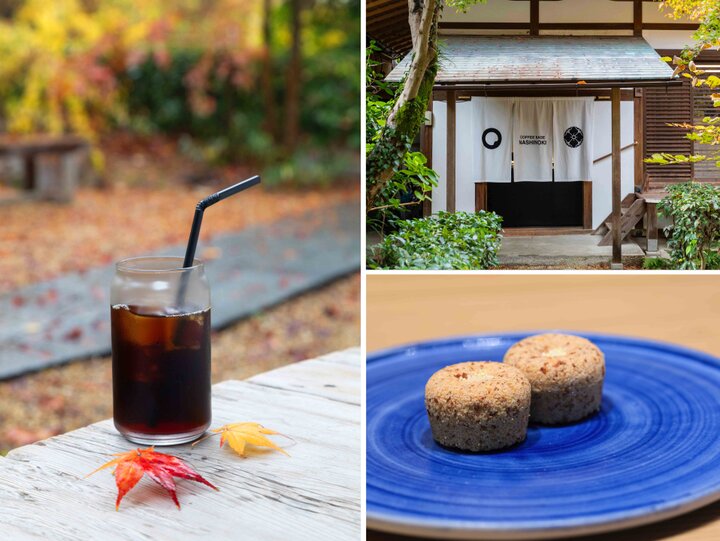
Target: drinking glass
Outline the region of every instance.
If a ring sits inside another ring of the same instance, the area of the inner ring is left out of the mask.
[[[192,441],[204,433],[211,422],[210,293],[202,262],[195,259],[191,267],[183,268],[183,257],[137,257],[118,261],[111,290],[111,316],[113,395],[113,415],[115,427],[127,439],[136,443],[150,445],[173,445]]]

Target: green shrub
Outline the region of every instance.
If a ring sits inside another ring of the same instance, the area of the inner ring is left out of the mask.
[[[396,269],[417,270],[424,269],[457,270],[486,269],[498,265],[497,255],[501,242],[501,228],[502,218],[493,212],[480,211],[475,213],[461,212],[452,213],[442,212],[427,218],[396,221],[398,231],[386,236],[368,265],[376,269]]]
[[[707,253],[706,263],[705,270],[720,270],[720,253],[716,251]]]
[[[642,268],[645,270],[666,270],[674,268],[672,262],[668,259],[656,257],[652,257],[650,258],[644,258],[643,261]]]
[[[661,214],[672,219],[672,224],[665,229],[671,254],[671,263],[673,268],[682,269],[708,269],[708,260],[716,261],[718,243],[720,239],[720,190],[709,184],[689,182],[668,186],[668,196],[663,198],[658,206]]]

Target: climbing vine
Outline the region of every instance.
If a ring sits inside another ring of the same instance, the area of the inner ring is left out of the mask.
[[[404,162],[404,158],[422,125],[438,67],[438,24],[444,4],[463,11],[472,5],[485,2],[485,0],[408,0],[409,22],[413,45],[412,55],[409,69],[403,82],[394,94],[394,102],[387,110],[387,115],[373,145],[367,149],[366,167],[367,175],[366,196],[368,210],[377,207],[379,199]]]
[[[437,173],[427,166],[427,159],[421,152],[411,151],[412,140],[401,132],[408,124],[416,122],[422,123],[427,103],[418,105],[413,100],[400,110],[398,114],[399,118],[397,127],[386,127],[387,116],[397,98],[398,85],[385,83],[376,69],[379,63],[371,57],[380,50],[371,42],[366,52],[367,75],[366,112],[366,151],[376,156],[377,160],[371,163],[376,167],[369,172],[367,177],[377,179],[378,167],[392,169],[393,173],[372,199],[368,199],[368,225],[378,230],[383,230],[388,223],[401,216],[408,207],[416,206],[428,199],[433,188],[437,186]],[[368,186],[374,185],[369,179]]]

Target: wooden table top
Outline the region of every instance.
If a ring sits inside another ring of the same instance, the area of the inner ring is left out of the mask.
[[[602,274],[576,273],[566,275],[548,274],[399,276],[369,275],[367,282],[367,348],[368,352],[416,341],[455,335],[541,329],[560,329],[632,335],[676,343],[720,356],[720,333],[717,329],[720,312],[720,276],[694,273],[674,274]],[[625,531],[582,538],[587,541],[720,541],[720,501],[696,511],[667,521]],[[369,541],[405,541],[406,537],[371,531],[367,533]]]
[[[242,421],[256,421],[292,437],[296,443],[282,443],[292,457],[259,451],[244,460],[219,444],[217,438],[192,448],[188,445],[157,449],[184,458],[221,491],[217,493],[198,483],[178,479],[178,495],[182,508],[179,512],[162,488],[145,478],[124,498],[118,513],[114,508],[116,489],[114,479],[107,470],[83,478],[114,454],[137,447],[123,439],[108,420],[53,438],[11,451],[6,458],[0,458],[1,538],[16,540],[48,538],[56,540],[98,539],[203,539],[324,540],[359,539],[361,532],[360,475],[361,370],[360,349],[351,349],[267,372],[244,381],[226,381],[213,387],[213,426]]]

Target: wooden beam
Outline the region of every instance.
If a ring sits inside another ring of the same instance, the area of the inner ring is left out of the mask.
[[[645,30],[666,30],[689,31],[694,31],[698,29],[699,25],[698,23],[644,23],[641,27]]]
[[[529,22],[460,22],[444,22],[440,21],[437,27],[442,30],[506,30],[529,30]]]
[[[633,36],[642,36],[643,22],[643,9],[642,0],[634,0],[633,9]]]
[[[540,18],[539,14],[540,10],[540,4],[539,0],[530,0],[530,34],[535,36],[539,35],[540,29]]]
[[[537,27],[538,31],[553,30],[626,30],[637,31],[634,22],[558,22],[538,23]],[[531,24],[527,22],[439,22],[439,30],[531,30]],[[670,23],[641,23],[641,30],[662,30],[693,31],[700,26],[696,23]]]
[[[447,148],[446,195],[446,210],[449,212],[455,212],[456,204],[456,91],[447,91],[447,119],[446,144]]]
[[[529,97],[594,97],[598,100],[610,101],[610,93],[609,89],[604,89],[594,88],[586,89],[580,86],[576,89],[544,90],[535,90],[532,88],[527,88],[519,87],[513,90],[501,90],[495,91],[490,87],[486,90],[467,90],[458,95],[458,99],[466,98],[470,98],[474,96],[512,97],[524,96]],[[633,89],[621,89],[621,101],[634,101],[634,93]],[[435,90],[434,93],[436,101],[445,101],[445,92],[440,90]]]
[[[432,168],[432,160],[434,119],[431,126],[423,126],[421,130],[420,149],[427,159],[427,167]],[[425,199],[422,203],[423,216],[430,216],[432,213],[432,201],[429,199]],[[432,115],[433,107],[433,93],[431,93],[428,103],[428,107],[427,109]],[[432,198],[432,189],[428,195]]]
[[[613,88],[611,91],[612,155],[612,236],[613,243],[612,252],[611,270],[622,270],[622,242],[621,219],[621,111],[620,88]]]
[[[539,31],[552,30],[633,30],[633,23],[596,23],[574,22],[568,22],[566,23],[543,23],[539,24]]]
[[[519,81],[512,83],[501,81],[476,82],[464,80],[445,83],[436,83],[433,90],[439,93],[450,90],[460,92],[465,96],[473,92],[483,96],[492,92],[512,92],[516,95],[521,92],[527,93],[529,92],[538,93],[546,91],[561,92],[565,91],[580,92],[580,86],[585,92],[594,89],[600,89],[606,91],[612,88],[658,88],[662,89],[680,87],[690,83],[687,79],[659,80],[637,80],[587,81],[583,86],[573,81],[548,82],[544,81]]]

